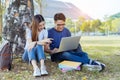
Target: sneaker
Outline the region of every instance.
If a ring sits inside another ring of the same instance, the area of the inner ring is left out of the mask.
[[[34,69],[33,76],[37,77],[40,76],[41,76],[40,70],[41,69],[38,68]]]
[[[47,75],[48,73],[46,69],[46,66],[42,67],[41,68],[41,75]]]
[[[93,65],[87,64],[83,64],[83,68],[84,67],[90,71],[100,71],[101,70],[101,66],[99,65]]]
[[[102,70],[101,68],[100,72],[104,70],[106,66],[105,64],[101,63],[101,66]]]
[[[105,64],[99,62],[94,60],[90,60],[89,64],[92,65],[96,66],[100,66],[101,68],[100,67],[99,71],[103,71],[105,68]]]

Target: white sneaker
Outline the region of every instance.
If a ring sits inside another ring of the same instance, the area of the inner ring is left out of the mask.
[[[34,71],[33,76],[38,77],[36,76],[41,76],[40,70],[41,69],[38,68],[34,69]]]
[[[84,64],[83,67],[85,67],[90,71],[99,71],[103,68],[99,65],[96,65]]]
[[[92,60],[91,59],[89,65],[98,66],[100,66],[99,70],[100,72],[104,70],[106,66],[106,65],[98,61]]]
[[[46,69],[46,66],[42,67],[41,68],[41,75],[47,75],[48,73]]]

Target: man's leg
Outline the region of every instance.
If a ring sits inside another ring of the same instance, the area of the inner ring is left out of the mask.
[[[72,50],[75,52],[81,52],[82,51],[82,47],[80,43],[77,48],[78,49]]]
[[[64,60],[68,60],[72,61],[81,62],[84,64],[88,64],[90,60],[86,54],[81,56],[75,55],[73,53],[69,52],[63,52],[59,57]]]

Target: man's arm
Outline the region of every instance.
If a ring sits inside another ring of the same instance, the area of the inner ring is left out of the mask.
[[[46,44],[44,48],[45,52],[51,54],[52,52],[52,50],[50,50],[49,45],[50,44]]]

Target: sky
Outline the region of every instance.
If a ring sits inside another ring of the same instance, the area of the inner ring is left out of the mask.
[[[87,14],[91,17],[95,19],[99,19],[104,20],[105,15],[108,16],[112,15],[116,13],[120,12],[120,0],[58,0],[60,1],[73,3],[75,5],[82,11]]]

